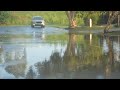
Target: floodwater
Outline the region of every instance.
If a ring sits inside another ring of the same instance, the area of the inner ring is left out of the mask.
[[[68,31],[63,29],[55,28],[51,27],[39,28],[41,27],[32,28],[29,26],[10,26],[8,27],[0,27],[0,79],[120,79],[120,36],[118,35],[113,35],[101,36],[103,35],[89,33],[85,34],[80,34],[68,33]],[[9,38],[8,35],[12,35]],[[26,37],[28,35],[31,37]],[[15,34],[16,36],[14,37]]]

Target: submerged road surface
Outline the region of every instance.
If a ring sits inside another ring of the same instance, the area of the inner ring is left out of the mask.
[[[48,27],[46,26],[45,28],[37,27],[32,28],[31,26],[3,26],[1,27],[0,28],[0,34],[28,34],[39,33],[43,31],[44,29],[44,33],[47,34],[55,34],[53,33],[57,34],[65,32],[68,32],[64,29],[56,28],[52,27]]]
[[[87,34],[80,34],[77,32],[73,34],[63,34],[61,33],[68,33],[68,30],[58,28],[50,27],[41,28],[39,27],[31,28],[31,26],[3,26],[1,27],[0,28],[0,79],[78,79],[110,79],[116,79],[116,78],[120,79],[120,36],[118,35],[108,37],[104,37],[101,35],[95,34],[96,30],[95,30],[94,34],[92,34],[86,31]],[[58,35],[56,34],[60,34],[62,35]]]

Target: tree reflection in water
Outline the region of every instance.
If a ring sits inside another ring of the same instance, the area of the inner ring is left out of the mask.
[[[119,74],[115,72],[117,72],[120,71],[119,66],[120,68],[120,62],[118,62],[116,58],[118,57],[116,54],[114,49],[113,46],[119,36],[117,37],[108,36],[104,37],[97,35],[90,36],[93,34],[87,35],[79,35],[69,33],[69,39],[66,50],[65,51],[63,56],[61,56],[60,52],[53,52],[49,60],[45,60],[47,61],[40,63],[39,61],[36,66],[40,75],[41,78],[88,78],[105,79],[114,78],[118,78]],[[103,47],[101,43],[104,40],[106,40],[108,51],[106,55],[103,51]],[[120,44],[119,42],[118,44]]]
[[[4,61],[6,66],[5,69],[9,74],[13,74],[16,78],[23,78],[25,75],[26,63],[27,65],[26,60],[26,55],[25,48],[21,51],[20,49],[19,54],[16,50],[15,53],[9,52],[4,52],[7,53],[6,55],[6,59],[4,56]],[[13,55],[14,54],[16,55]]]
[[[85,76],[85,78],[91,78],[90,74],[92,75],[91,73],[87,74],[85,73],[89,73],[85,71],[88,71],[93,70],[94,72],[94,68],[96,70],[97,65],[101,64],[102,57],[102,49],[99,45],[98,41],[98,37],[93,37],[96,39],[91,42],[88,39],[87,41],[85,37],[82,37],[85,35],[79,35],[69,33],[69,39],[66,50],[65,51],[63,57],[59,52],[55,52],[51,54],[50,60],[45,60],[45,62],[40,62],[36,64],[36,66],[40,75],[41,78],[81,78]],[[97,71],[93,73],[97,74]],[[83,72],[83,76],[82,73],[79,72]]]
[[[26,76],[26,79],[35,79],[36,74],[33,69],[31,65]]]
[[[22,64],[10,65],[5,68],[5,69],[8,73],[13,74],[16,78],[23,77],[25,76],[25,72],[26,64],[24,63],[20,63]]]
[[[119,68],[120,66],[120,62],[119,61],[120,59],[116,57],[119,57],[119,53],[118,53],[120,49],[119,45],[120,43],[119,42],[119,38],[120,36],[112,36],[108,35],[105,37],[108,47],[108,53],[107,54],[108,58],[106,60],[105,66],[106,64],[105,69],[105,77],[106,79],[113,78],[115,78],[112,76],[116,76],[120,75],[115,72],[119,70],[120,70]],[[115,46],[117,42],[118,46],[118,47]],[[117,48],[118,51],[116,52],[115,48]],[[112,73],[113,71],[114,73],[115,74]]]
[[[109,36],[106,36],[105,38],[108,46],[109,52],[108,50],[108,54],[109,58],[105,61],[108,61],[106,62],[105,71],[105,78],[110,78],[111,72],[111,68],[113,67],[110,67],[114,64],[113,61],[113,57],[114,59],[113,54],[113,48],[112,41],[111,41]]]
[[[87,34],[83,35],[78,35],[71,33],[68,34],[69,39],[67,43],[67,46],[62,56],[61,52],[55,51],[53,52],[49,58],[50,59],[46,59],[42,62],[39,62],[35,64],[35,68],[37,69],[37,74],[34,70],[34,65],[29,67],[29,71],[28,69],[26,76],[25,74],[26,64],[26,55],[24,52],[24,56],[20,59],[17,57],[13,59],[19,60],[23,60],[25,62],[12,65],[10,65],[6,66],[5,70],[9,73],[13,74],[16,78],[23,77],[24,77],[27,79],[32,79],[39,78],[37,79],[55,78],[59,79],[60,78],[65,78],[63,79],[70,78],[96,78],[101,79],[106,78],[104,79],[115,78],[120,78],[118,72],[120,72],[120,62],[119,53],[118,53],[120,50],[116,51],[115,49],[116,47],[115,45],[120,44],[119,40],[119,36],[115,37],[113,36],[109,36],[109,35],[104,37],[97,35]],[[12,63],[13,57],[10,56],[12,55],[10,52],[7,54],[7,58],[5,58],[4,62],[8,62],[10,59]],[[103,45],[105,43],[101,43],[105,40],[108,50],[105,54],[104,50]],[[0,53],[4,51],[1,46],[0,50],[2,51]],[[18,53],[15,55],[20,56],[22,55],[17,55],[21,53]],[[120,49],[119,45],[117,47]],[[9,57],[9,60],[5,60],[8,59]]]

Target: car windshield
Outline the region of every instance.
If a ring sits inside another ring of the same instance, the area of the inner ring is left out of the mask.
[[[33,17],[33,20],[43,20],[43,18],[41,17]]]

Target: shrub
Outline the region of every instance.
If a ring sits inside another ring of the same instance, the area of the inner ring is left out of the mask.
[[[6,22],[9,17],[9,12],[5,11],[0,11],[0,24],[6,24]]]

